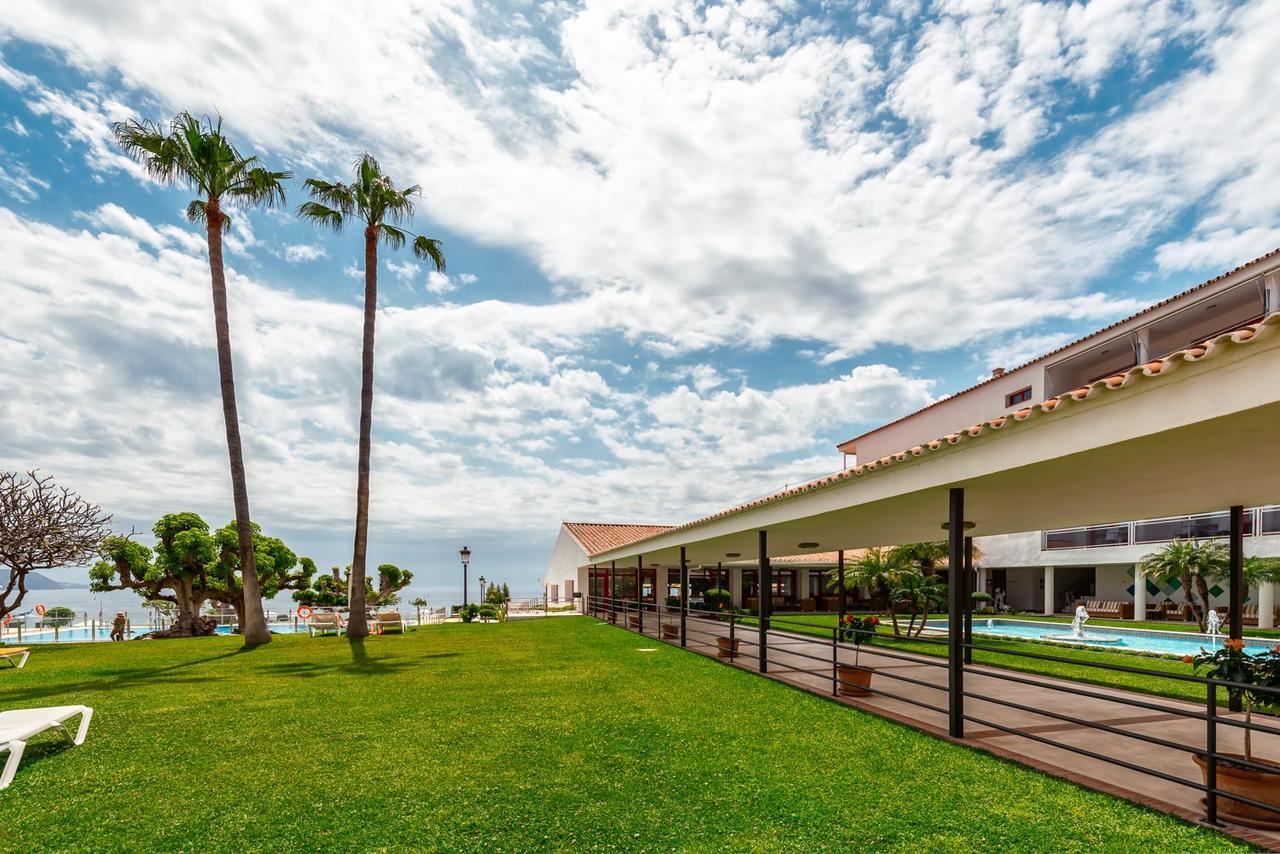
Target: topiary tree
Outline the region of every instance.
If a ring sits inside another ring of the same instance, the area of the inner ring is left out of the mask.
[[[30,572],[86,563],[94,557],[99,543],[107,533],[110,516],[102,512],[100,508],[67,489],[56,485],[52,478],[31,470],[23,477],[16,472],[0,471],[0,566],[9,571],[0,592],[0,619],[15,611],[22,603],[27,592],[26,579]]]
[[[70,625],[74,621],[75,612],[70,608],[63,606],[55,606],[47,609],[40,621],[41,627],[64,626]]]
[[[130,537],[110,536],[101,541],[101,559],[90,570],[91,590],[102,592],[113,590],[135,590],[144,600],[168,602],[174,606],[174,625],[160,636],[187,637],[213,633],[214,624],[200,615],[205,603],[220,603],[235,608],[241,627],[246,626],[246,602],[239,562],[239,535],[233,522],[213,533],[198,514],[188,512],[165,515],[152,528],[158,542],[153,550],[133,541]],[[252,533],[257,586],[268,596],[307,585],[316,565],[306,557],[300,560],[279,539],[265,536],[254,523]]]
[[[310,585],[298,589],[293,595],[293,599],[300,604],[315,607],[346,607],[350,605],[348,587],[351,574],[350,566],[344,571],[335,565],[328,574],[317,576]],[[378,589],[374,589],[370,580],[366,576],[364,601],[367,607],[376,607],[395,604],[399,601],[398,593],[412,582],[413,572],[388,563],[378,565]]]

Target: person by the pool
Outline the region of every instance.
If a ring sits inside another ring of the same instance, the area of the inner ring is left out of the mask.
[[[110,636],[110,641],[123,641],[125,638],[125,631],[127,620],[124,612],[118,612],[114,619]]]

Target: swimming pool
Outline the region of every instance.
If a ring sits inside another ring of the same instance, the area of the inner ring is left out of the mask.
[[[12,628],[5,630],[0,638],[0,644],[8,646],[61,643],[110,642],[110,626],[98,626],[95,632],[92,627],[60,627],[55,635],[54,629],[23,630],[20,640],[16,630]],[[273,634],[283,634],[306,633],[309,629],[301,623],[295,627],[292,623],[270,623],[269,628]],[[151,631],[153,627],[134,625],[131,630],[126,632],[126,638],[131,639]],[[217,634],[226,635],[231,633],[232,626],[219,626],[216,630]]]
[[[23,630],[20,641],[17,631],[11,628],[3,633],[2,643],[9,646],[54,643],[69,643],[98,641],[109,642],[111,629],[109,626],[99,626],[95,635],[93,628],[87,627],[71,627],[59,628],[57,632],[52,629]],[[133,626],[132,631],[126,632],[126,637],[131,638],[152,630],[149,626]]]
[[[973,622],[973,634],[1024,639],[1059,641],[1065,643],[1081,643],[1099,648],[1158,653],[1168,655],[1194,655],[1223,646],[1223,637],[1190,632],[1133,629],[1110,626],[1085,627],[1085,641],[1072,638],[1070,626],[1062,623],[1001,618],[989,619],[975,616]],[[1245,637],[1245,652],[1257,654],[1276,648],[1277,641]],[[932,620],[927,623],[928,628],[946,631],[949,623],[945,620]],[[1105,637],[1116,642],[1089,641],[1090,636],[1096,639]]]

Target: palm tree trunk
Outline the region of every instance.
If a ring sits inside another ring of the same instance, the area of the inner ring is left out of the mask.
[[[1210,606],[1210,596],[1206,579],[1202,573],[1197,573],[1195,580],[1197,584],[1197,590],[1201,598],[1203,605],[1201,612],[1200,631],[1203,632],[1207,629],[1207,616]]]
[[[242,581],[246,605],[243,629],[245,647],[252,647],[270,642],[271,636],[265,621],[253,547],[252,526],[237,409],[229,326],[226,286],[222,253],[222,218],[217,198],[210,198],[207,207],[207,230],[221,395],[231,474]]]
[[[371,444],[371,426],[373,394],[375,325],[377,304],[377,231],[371,226],[365,229],[365,292],[362,361],[361,409],[359,427],[357,502],[353,560],[349,576],[349,604],[350,614],[347,629],[348,637],[363,637],[368,635],[365,588]]]

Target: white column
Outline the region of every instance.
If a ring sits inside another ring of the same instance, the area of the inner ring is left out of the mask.
[[[728,567],[731,590],[732,603],[734,607],[742,607],[743,597],[743,588],[742,567]]]
[[[1140,621],[1145,619],[1146,609],[1146,580],[1140,571],[1140,566],[1134,565],[1134,593],[1133,597],[1134,605],[1134,621]]]
[[[1054,567],[1050,566],[1043,567],[1044,592],[1043,606],[1043,614],[1052,616],[1055,612],[1054,589]]]
[[[1274,615],[1275,599],[1274,595],[1275,585],[1270,582],[1263,582],[1259,584],[1258,599],[1259,629],[1267,629],[1274,628]]]

